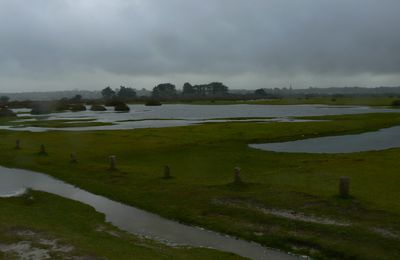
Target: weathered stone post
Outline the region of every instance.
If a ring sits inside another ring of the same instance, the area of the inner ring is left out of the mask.
[[[44,144],[42,144],[41,143],[40,148],[39,154],[43,155],[47,154],[46,151]]]
[[[350,178],[346,176],[342,176],[341,178],[340,176],[339,190],[339,194],[341,198],[349,198],[350,196]]]
[[[74,152],[70,154],[70,163],[77,163],[77,160],[76,153]]]
[[[240,176],[241,170],[241,168],[237,167],[235,167],[234,170],[234,183],[236,184],[240,184],[242,183],[241,174]]]
[[[167,165],[165,166],[164,167],[164,179],[168,179],[171,178],[170,169],[171,168]]]
[[[17,150],[21,149],[21,143],[19,138],[18,140],[17,138],[16,143],[15,149],[19,149]]]
[[[110,167],[108,168],[111,170],[116,170],[116,156],[114,155],[110,155],[112,156],[109,156]]]

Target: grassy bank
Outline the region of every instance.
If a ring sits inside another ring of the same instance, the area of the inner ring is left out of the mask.
[[[91,191],[177,220],[210,228],[259,242],[269,246],[322,258],[346,258],[351,259],[400,258],[400,206],[398,185],[400,178],[398,173],[400,149],[391,149],[386,151],[331,155],[291,154],[266,152],[248,148],[249,143],[282,141],[329,135],[364,132],[400,124],[400,114],[370,114],[323,117],[332,121],[295,123],[218,123],[192,126],[156,129],[142,129],[126,131],[72,132],[57,132],[35,133],[2,131],[0,142],[0,165],[31,169],[47,173]],[[351,176],[353,198],[345,200],[337,197],[338,178],[343,175]],[[234,166],[242,167],[243,186],[232,184]],[[117,171],[109,171],[107,159],[110,154],[117,155]],[[174,178],[166,180],[161,178],[163,165],[169,165]],[[77,152],[78,164],[69,164],[69,152]],[[42,156],[37,154],[41,143],[46,145],[48,156]],[[16,138],[22,141],[22,150],[13,149]]]
[[[130,235],[115,228],[104,221],[104,216],[90,207],[77,202],[40,192],[30,192],[24,196],[13,198],[0,198],[0,245],[20,245],[27,244],[31,247],[30,252],[42,250],[43,256],[47,255],[52,259],[85,259],[163,259],[193,259],[218,258],[241,259],[233,255],[205,249],[171,248],[148,240]],[[16,251],[3,252],[0,259],[18,259],[18,253],[26,253],[21,245],[20,250]]]
[[[368,106],[391,106],[392,102],[399,99],[398,98],[378,97],[337,97],[333,98],[329,97],[318,97],[314,98],[289,98],[270,100],[258,100],[247,102],[250,104],[258,104],[279,105],[283,105],[318,104],[330,105],[351,106],[355,105]]]
[[[313,97],[309,98],[293,98],[271,99],[247,100],[206,100],[180,101],[176,101],[162,102],[168,104],[173,104],[180,103],[184,104],[203,105],[220,105],[243,104],[272,105],[315,105],[322,104],[320,105],[354,106],[380,106],[384,107],[391,106],[394,101],[400,98],[378,97]]]

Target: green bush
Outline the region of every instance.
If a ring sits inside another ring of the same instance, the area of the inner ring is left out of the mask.
[[[107,110],[105,106],[101,105],[92,105],[90,110],[93,111],[105,111]]]
[[[392,102],[392,106],[396,107],[400,107],[400,100],[396,100]]]
[[[2,108],[0,108],[0,117],[13,117],[17,115],[11,110],[6,107]]]
[[[51,107],[50,103],[44,102],[46,103],[37,103],[33,104],[31,112],[31,114],[39,115],[40,114],[49,114],[53,112],[52,105]]]
[[[162,105],[160,101],[158,100],[150,100],[146,102],[145,105],[148,106],[160,106]]]
[[[71,110],[71,111],[75,112],[82,111],[86,111],[86,106],[82,104],[73,104],[73,106],[72,104],[70,108]]]
[[[130,109],[128,105],[122,102],[119,103],[114,106],[115,111],[122,111],[126,112],[131,110]]]

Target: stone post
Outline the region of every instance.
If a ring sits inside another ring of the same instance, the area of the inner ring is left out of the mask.
[[[16,140],[16,144],[15,148],[19,150],[20,148],[21,150],[21,144],[20,139],[18,139]]]
[[[110,167],[108,168],[111,170],[116,170],[116,156],[114,155],[110,155],[112,156],[109,156]]]
[[[76,153],[74,152],[70,154],[70,163],[77,163],[77,160]]]
[[[234,182],[235,184],[239,184],[242,183],[241,177],[240,172],[241,174],[241,168],[237,167],[235,167],[234,170]]]
[[[170,168],[167,164],[164,168],[164,179],[168,179],[171,178],[170,172]]]
[[[41,155],[47,154],[46,151],[44,144],[42,144],[41,143],[40,148],[39,154],[43,154]]]
[[[339,194],[341,198],[349,198],[350,196],[350,178],[346,176],[342,176],[341,178],[340,176],[339,190]]]

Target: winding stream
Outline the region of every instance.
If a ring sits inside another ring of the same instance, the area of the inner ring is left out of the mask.
[[[25,188],[29,188],[54,194],[84,203],[93,207],[99,212],[105,214],[106,220],[110,222],[114,225],[132,234],[143,236],[171,245],[183,245],[195,247],[202,247],[211,248],[223,251],[235,253],[241,256],[256,259],[299,259],[297,257],[275,250],[264,247],[256,243],[249,242],[206,230],[196,227],[186,225],[160,217],[160,216],[129,206],[123,204],[98,195],[93,194],[44,174],[25,170],[5,168],[0,166],[0,196],[5,197],[14,195]]]

